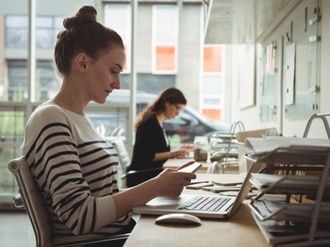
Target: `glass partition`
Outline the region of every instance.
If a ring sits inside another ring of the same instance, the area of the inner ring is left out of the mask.
[[[290,98],[290,100],[285,101],[286,107],[285,105],[286,116],[290,119],[305,119],[318,111],[317,99],[317,95],[319,88],[319,52],[319,42],[320,38],[318,32],[318,23],[320,19],[320,10],[317,0],[310,2],[300,14],[292,21],[288,35],[288,39],[285,48],[285,58],[289,60],[288,51],[294,45],[291,56],[295,56],[295,60],[301,62],[297,63],[294,63],[294,79],[291,88],[286,81],[286,87],[284,93],[286,99]],[[291,98],[286,96],[291,93]],[[288,68],[284,72],[288,73]],[[287,60],[285,64],[289,64]],[[306,61],[304,63],[300,61]]]
[[[25,122],[25,114],[23,106],[11,106],[9,107],[0,107],[0,117],[1,121],[0,128],[0,187],[0,193],[12,193],[17,191],[16,184],[12,175],[8,169],[8,164],[10,160],[16,157],[20,156],[20,145],[22,145]]]

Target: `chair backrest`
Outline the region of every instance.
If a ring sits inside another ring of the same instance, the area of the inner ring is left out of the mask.
[[[32,175],[27,163],[23,157],[15,159],[11,160],[8,166],[9,170],[13,173],[17,181],[19,188],[20,193],[24,203],[24,206],[28,214],[33,227],[36,239],[36,245],[42,247],[46,246],[53,247],[49,214],[40,191]]]
[[[124,141],[120,139],[119,139],[112,141],[112,144],[115,148],[118,154],[120,164],[124,174],[126,174],[127,168],[130,165],[131,161],[131,160],[127,151]]]
[[[27,163],[23,157],[15,159],[11,160],[8,166],[9,170],[13,173],[17,181],[19,188],[20,196],[19,200],[22,199],[24,204],[24,207],[27,212],[33,227],[36,239],[36,247],[53,247],[54,245],[52,237],[50,219],[48,210],[37,184],[34,180],[30,170]],[[122,233],[113,235],[100,240],[91,240],[77,241],[73,243],[64,244],[57,247],[63,246],[70,247],[96,246],[98,244],[105,244],[101,246],[122,246],[128,237],[129,237],[130,233]]]

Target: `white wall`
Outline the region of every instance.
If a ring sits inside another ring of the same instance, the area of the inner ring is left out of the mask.
[[[243,122],[247,130],[271,127],[275,127],[285,136],[302,136],[307,122],[308,117],[302,120],[296,120],[288,119],[284,113],[283,103],[283,41],[291,21],[299,14],[303,13],[305,6],[312,2],[311,0],[303,0],[286,16],[283,19],[275,29],[271,31],[269,36],[260,41],[260,45],[265,46],[275,40],[278,46],[279,53],[278,54],[278,70],[276,80],[277,85],[276,92],[278,95],[277,105],[278,111],[278,117],[276,122],[261,122],[259,117],[260,111],[260,83],[262,79],[262,74],[257,69],[256,73],[257,77],[256,82],[256,105],[246,108],[240,109],[237,103],[239,82],[236,74],[238,61],[235,58],[235,51],[233,51],[232,71],[230,79],[228,79],[228,83],[231,83],[232,93],[231,91],[232,101],[232,121],[239,120]],[[330,1],[324,0],[320,0],[321,13],[322,17],[319,23],[319,34],[321,38],[318,45],[320,52],[320,72],[319,79],[320,90],[317,96],[317,102],[319,106],[319,112],[330,112],[330,31]],[[311,137],[323,137],[325,132],[323,127],[317,120],[309,132]],[[296,61],[296,67],[300,67],[300,63],[306,63],[306,61]],[[258,69],[263,66],[257,65]],[[256,56],[258,60],[260,54]]]

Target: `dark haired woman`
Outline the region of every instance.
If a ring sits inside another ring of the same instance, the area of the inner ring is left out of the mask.
[[[178,196],[182,192],[183,186],[196,177],[193,173],[181,173],[168,169],[155,178],[131,189],[119,192],[116,175],[118,156],[113,146],[108,143],[98,135],[85,113],[85,108],[90,101],[104,103],[113,90],[120,88],[119,75],[125,66],[126,58],[122,39],[116,32],[102,25],[96,21],[96,9],[91,6],[83,6],[75,16],[64,19],[63,25],[65,29],[58,34],[54,52],[56,66],[59,74],[62,78],[61,88],[55,97],[39,106],[33,113],[27,123],[22,152],[39,187],[49,211],[53,237],[55,245],[66,243],[74,243],[81,240],[101,239],[116,233],[130,231],[134,225],[131,216],[131,211],[134,206],[141,205],[158,196]]]
[[[135,124],[136,136],[132,159],[131,165],[128,168],[128,172],[132,171],[127,177],[127,186],[130,187],[141,183],[159,174],[163,170],[162,167],[166,160],[172,158],[182,157],[189,154],[189,146],[183,146],[177,150],[171,150],[170,146],[163,123],[166,119],[170,119],[178,115],[181,109],[184,108],[187,102],[183,94],[179,89],[172,87],[164,90],[160,93],[153,103],[148,106],[145,110],[138,115]],[[140,171],[136,173],[131,173],[133,171]]]

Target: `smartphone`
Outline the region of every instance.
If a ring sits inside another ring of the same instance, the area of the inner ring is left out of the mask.
[[[239,185],[243,183],[243,179],[239,179],[235,181],[212,181],[215,185],[228,186],[232,186]]]
[[[188,189],[201,189],[205,187],[209,187],[215,185],[212,183],[198,183],[200,184],[196,184],[186,185],[187,190]]]
[[[187,172],[194,173],[203,166],[201,165],[203,164],[197,163],[199,162],[195,162],[178,170],[180,172]]]
[[[218,193],[221,195],[228,196],[236,197],[237,196],[239,192],[237,191],[227,191],[226,192],[222,192]],[[246,197],[246,199],[250,199],[255,196],[257,195],[257,194],[253,192],[249,192]]]
[[[209,190],[210,192],[217,193],[228,191],[239,191],[240,189],[240,187],[228,186],[212,186],[214,187],[210,187]]]

